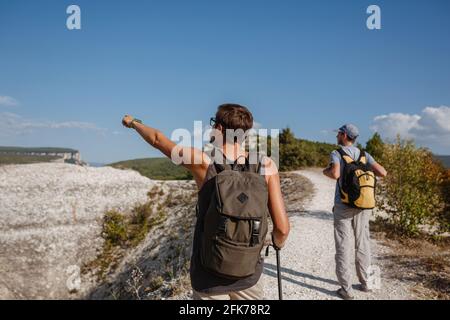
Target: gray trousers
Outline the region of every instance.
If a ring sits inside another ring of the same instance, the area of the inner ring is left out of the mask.
[[[336,264],[336,273],[338,281],[342,288],[348,292],[352,292],[352,281],[351,258],[355,252],[355,263],[357,276],[361,284],[367,284],[371,262],[369,225],[369,221],[372,210],[363,210],[350,207],[344,204],[336,203],[333,209],[334,217],[334,232],[336,252],[335,258]]]

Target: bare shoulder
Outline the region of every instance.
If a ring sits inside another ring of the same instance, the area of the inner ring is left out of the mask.
[[[264,177],[267,183],[269,183],[272,177],[278,177],[278,173],[279,173],[277,165],[273,159],[267,156],[263,156],[261,160],[261,164],[260,173],[265,176]]]
[[[261,157],[261,167],[264,168],[269,168],[276,167],[276,165],[272,158],[269,157],[264,155],[264,156]]]

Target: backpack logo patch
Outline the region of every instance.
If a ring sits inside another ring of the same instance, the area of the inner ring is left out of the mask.
[[[248,196],[244,193],[241,193],[237,198],[242,204],[246,202],[248,200]]]

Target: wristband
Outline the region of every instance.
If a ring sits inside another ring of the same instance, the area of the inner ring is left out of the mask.
[[[133,123],[133,122],[137,122],[141,124],[142,124],[142,121],[140,119],[134,118],[130,123],[130,127],[134,128]]]

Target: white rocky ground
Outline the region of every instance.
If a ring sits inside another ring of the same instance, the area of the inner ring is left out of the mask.
[[[144,203],[147,199],[147,193],[156,183],[132,170],[120,170],[108,167],[98,168],[85,167],[68,164],[49,163],[0,166],[0,298],[61,298],[70,297],[66,283],[69,278],[77,273],[77,268],[95,257],[102,245],[101,224],[103,215],[107,209],[117,209],[125,212],[130,209],[137,203]]]
[[[333,220],[332,211],[335,183],[321,174],[319,170],[304,170],[295,172],[307,178],[313,183],[315,191],[313,197],[305,207],[305,212],[290,213],[291,231],[287,244],[281,253],[282,280],[284,299],[339,299],[334,292],[339,288],[335,274],[333,226]],[[409,289],[407,284],[384,276],[383,271],[384,265],[381,257],[388,255],[390,249],[372,240],[373,265],[380,267],[380,289],[368,294],[355,291],[356,299],[413,299],[414,297]],[[278,299],[276,262],[274,250],[266,260],[263,278],[266,299]],[[355,284],[357,284],[356,273],[355,275]]]
[[[144,274],[140,298],[157,299],[177,291],[180,299],[190,299],[189,285],[182,281],[177,281],[178,274],[184,270],[189,256],[195,198],[195,188],[192,182],[159,182],[150,180],[133,171],[116,169],[108,167],[98,168],[83,167],[68,164],[43,163],[26,165],[10,165],[0,167],[0,299],[43,298],[89,298],[100,299],[117,298],[132,299],[137,297],[125,290],[133,270],[137,268]],[[333,223],[331,210],[334,191],[334,183],[321,175],[316,169],[296,172],[312,181],[315,191],[311,199],[303,209],[303,202],[297,209],[290,203],[290,217],[292,228],[288,243],[281,253],[284,299],[338,299],[334,292],[338,288],[334,272],[334,252]],[[152,230],[145,240],[135,248],[128,250],[118,263],[116,270],[109,274],[105,283],[99,284],[88,275],[82,275],[80,288],[76,294],[68,292],[75,284],[77,268],[94,259],[102,248],[101,223],[106,209],[117,209],[125,213],[137,204],[148,201],[147,192],[156,185],[164,191],[162,198],[154,201],[163,205],[167,218],[164,223]],[[413,299],[407,283],[385,277],[383,273],[384,264],[381,258],[388,256],[391,250],[373,240],[374,264],[381,268],[381,289],[371,294],[356,293],[359,299]],[[266,261],[263,278],[266,299],[277,299],[276,264],[275,255],[273,251]],[[294,203],[301,203],[294,195],[286,195]],[[161,286],[157,291],[150,289]]]

